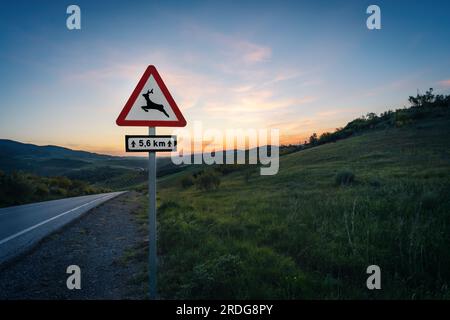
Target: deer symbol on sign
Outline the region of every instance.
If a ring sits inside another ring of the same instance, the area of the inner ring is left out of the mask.
[[[151,90],[147,90],[147,93],[142,94],[146,101],[146,106],[141,106],[142,109],[146,112],[148,112],[149,109],[152,109],[157,110],[163,113],[169,118],[169,115],[165,110],[163,105],[155,103],[154,102],[150,100],[149,95],[152,94],[153,94],[153,89],[150,91]]]

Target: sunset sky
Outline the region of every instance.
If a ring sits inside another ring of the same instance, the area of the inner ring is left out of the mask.
[[[450,1],[155,1],[17,1],[0,3],[0,137],[42,145],[51,144],[115,155],[124,155],[123,134],[146,134],[147,128],[117,127],[115,120],[148,64],[155,65],[188,122],[188,129],[194,121],[202,121],[205,128],[279,128],[282,143],[299,143],[313,132],[330,131],[367,112],[379,112],[406,105],[408,96],[433,86],[438,93],[450,93]],[[371,3],[381,6],[382,30],[366,29],[366,9]],[[74,3],[81,7],[81,30],[69,31],[66,27],[66,7]],[[171,133],[167,129],[158,129],[158,133]]]

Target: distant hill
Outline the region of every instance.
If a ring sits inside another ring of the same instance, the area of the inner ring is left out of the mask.
[[[146,171],[148,163],[146,157],[120,157],[70,149],[63,147],[50,145],[42,146],[4,139],[0,139],[0,170],[7,174],[19,171],[30,173],[42,176],[65,176],[74,180],[80,180],[99,187],[107,187],[113,189],[125,189],[131,187],[137,183],[141,183],[147,179]],[[183,167],[176,166],[171,162],[170,158],[158,158],[158,175],[160,176],[178,171]]]
[[[4,139],[0,139],[0,155],[3,156],[9,155],[10,156],[17,156],[29,158],[73,158],[90,160],[109,159],[118,158],[113,156],[94,153],[83,151],[74,150],[67,148],[58,146],[50,145],[44,146],[40,146],[32,144],[23,143],[11,140]]]
[[[44,146],[40,146],[32,144],[23,143],[11,140],[0,139],[0,170],[9,173],[15,171],[22,171],[29,172],[41,175],[63,175],[72,170],[90,166],[99,161],[104,161],[121,159],[120,157],[116,157],[83,151],[73,150],[66,148],[52,145]]]

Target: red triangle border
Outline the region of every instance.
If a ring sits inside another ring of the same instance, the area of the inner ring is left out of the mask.
[[[159,126],[164,127],[183,127],[187,125],[186,121],[159,74],[155,66],[149,65],[142,76],[118,117],[115,123],[120,126],[138,126],[155,127]],[[157,83],[168,102],[178,120],[171,121],[151,120],[126,120],[126,117],[134,104],[146,83],[151,75],[153,75]]]

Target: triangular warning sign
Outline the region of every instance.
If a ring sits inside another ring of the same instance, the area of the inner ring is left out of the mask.
[[[158,72],[154,66],[150,64],[147,68],[124,107],[116,121],[117,125],[122,126],[141,126],[154,127],[158,126],[175,127],[185,127],[186,121],[160,76]]]

